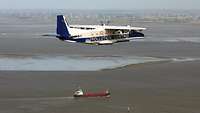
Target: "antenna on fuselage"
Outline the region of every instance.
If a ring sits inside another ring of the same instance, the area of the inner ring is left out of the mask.
[[[100,24],[101,26],[108,25],[112,22],[109,20],[105,20],[107,21],[100,21]]]
[[[100,25],[103,26],[105,25],[103,21],[100,21]]]
[[[112,21],[108,20],[106,21],[106,25],[109,25],[111,22]]]

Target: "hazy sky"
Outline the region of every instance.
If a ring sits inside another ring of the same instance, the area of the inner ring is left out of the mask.
[[[97,9],[200,9],[200,0],[0,0],[0,9],[36,9],[34,8],[41,9],[47,9],[45,8],[52,9]]]

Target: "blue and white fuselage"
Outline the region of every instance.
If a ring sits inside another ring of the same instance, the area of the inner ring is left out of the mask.
[[[62,40],[65,41],[72,42],[76,42],[90,44],[95,44],[99,45],[110,44],[121,42],[128,41],[138,38],[144,38],[144,34],[140,32],[146,29],[146,28],[133,27],[129,26],[115,26],[97,25],[69,25],[66,19],[63,15],[58,15],[57,18],[57,37]]]

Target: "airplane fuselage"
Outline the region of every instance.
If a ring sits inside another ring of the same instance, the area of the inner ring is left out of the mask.
[[[142,28],[126,26],[115,26],[97,25],[69,25],[66,21],[64,16],[61,15],[57,17],[57,30],[58,38],[65,41],[76,42],[90,44],[99,44],[97,45],[111,44],[119,42],[129,41],[135,38],[143,38],[144,36],[144,34],[139,31],[141,31],[146,29],[147,28]]]

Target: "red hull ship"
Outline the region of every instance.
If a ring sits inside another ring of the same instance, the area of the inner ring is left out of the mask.
[[[95,92],[97,93],[93,92],[83,92],[82,89],[80,89],[76,91],[73,96],[76,97],[110,97],[110,92],[108,90],[101,92]]]

